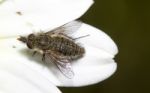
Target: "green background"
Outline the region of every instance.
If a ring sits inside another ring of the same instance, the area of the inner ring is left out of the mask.
[[[81,20],[98,28],[102,30],[112,37],[113,39],[117,44],[119,48],[119,53],[116,57],[115,60],[117,61],[118,67],[117,71],[113,76],[106,80],[97,84],[88,86],[87,87],[69,88],[59,88],[61,89],[63,93],[150,93],[150,40],[150,0],[95,0],[95,3],[84,16],[82,16]]]

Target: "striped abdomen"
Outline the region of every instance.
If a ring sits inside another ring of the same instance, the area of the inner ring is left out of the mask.
[[[84,56],[83,55],[85,52],[84,48],[75,43],[71,40],[68,39],[64,37],[55,36],[57,37],[51,37],[51,39],[50,46],[49,46],[51,50],[58,52],[61,54],[63,54],[65,56],[70,56],[72,57],[77,56],[75,57],[79,56],[78,57]]]

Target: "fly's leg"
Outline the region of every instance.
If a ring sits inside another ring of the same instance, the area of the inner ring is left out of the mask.
[[[33,56],[38,52],[36,51],[34,51],[32,55]]]
[[[45,62],[45,59],[46,53],[43,53],[42,57],[42,61]]]

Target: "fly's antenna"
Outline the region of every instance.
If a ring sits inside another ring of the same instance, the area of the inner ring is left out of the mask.
[[[26,43],[27,42],[27,38],[22,36],[21,36],[16,40],[22,41],[20,42]]]

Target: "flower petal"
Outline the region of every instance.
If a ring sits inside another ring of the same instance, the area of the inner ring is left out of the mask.
[[[19,62],[17,57],[21,57],[19,56],[12,56],[15,55],[14,52],[10,51],[12,50],[8,48],[4,48],[0,47],[3,49],[0,49],[1,53],[0,54],[1,61],[0,62],[0,91],[3,91],[5,93],[61,93],[56,86],[51,83],[50,82],[50,81],[46,79],[47,78],[41,76],[37,71],[35,71],[23,63],[26,61],[19,60]],[[7,50],[4,50],[5,49]]]
[[[69,87],[74,86],[84,86],[97,83],[102,81],[108,78],[109,77],[116,71],[117,65],[114,61],[113,59],[109,58],[104,58],[108,55],[104,53],[103,52],[98,50],[99,49],[94,49],[93,47],[90,47],[86,48],[86,53],[85,57],[80,60],[76,61],[78,62],[73,62],[73,68],[75,75],[73,79],[71,80],[67,79],[62,76],[61,75],[61,79],[59,74],[59,78],[61,82],[59,86],[65,86]],[[94,52],[96,51],[97,53]]]
[[[5,38],[12,37],[23,34],[28,34],[32,32],[32,29],[26,24],[25,23],[20,17],[17,16],[19,15],[13,14],[9,14],[12,16],[5,15],[7,16],[1,16],[0,19],[0,26],[1,24],[0,29],[0,38]]]
[[[92,27],[86,24],[83,24],[81,28],[75,33],[74,32],[74,37],[77,37],[89,35],[88,37],[83,38],[79,39],[79,43],[80,41],[82,45],[83,44],[93,47],[100,49],[110,54],[111,57],[112,55],[112,59],[118,52],[118,49],[116,45],[112,39],[106,34],[102,31],[94,27]]]
[[[88,8],[92,5],[93,1],[91,0],[50,0],[16,0],[10,1],[12,0],[6,0],[0,7],[1,12],[0,13],[0,17],[2,17],[0,20],[1,21],[0,25],[2,25],[5,27],[11,27],[6,29],[1,28],[0,35],[1,35],[0,37],[10,36],[14,36],[21,35],[20,33],[25,34],[29,34],[28,32],[32,33],[33,30],[37,31],[42,30],[49,30],[60,26],[66,23],[76,19],[78,18],[86,12]],[[5,21],[5,19],[7,24],[3,24],[3,21]],[[19,29],[16,29],[16,25],[18,28]],[[15,15],[15,19],[14,20],[14,15]],[[22,29],[19,28],[23,27]],[[15,21],[16,18],[17,21]],[[21,23],[21,24],[18,23],[22,22]],[[12,10],[9,10],[10,9]],[[28,31],[25,31],[26,30]]]
[[[76,37],[77,37],[89,34],[89,37],[86,37],[78,40],[85,48],[86,49],[86,53],[84,57],[77,61],[71,63],[75,74],[75,76],[73,79],[69,79],[64,76],[57,68],[53,63],[46,64],[42,63],[41,58],[43,58],[39,54],[33,57],[32,56],[32,52],[28,49],[27,49],[26,45],[23,44],[16,40],[16,38],[8,39],[4,40],[4,39],[0,41],[0,49],[5,53],[10,55],[11,60],[15,61],[16,62],[22,62],[20,63],[27,66],[31,69],[41,74],[41,77],[44,77],[50,81],[54,83],[53,84],[60,86],[83,86],[97,83],[107,78],[113,74],[116,71],[117,65],[112,58],[114,57],[114,56],[117,52],[117,48],[115,44],[111,39],[109,36],[108,36],[103,32],[93,27],[86,24],[83,24],[81,28],[73,35]],[[3,50],[1,49],[5,49],[5,51]]]
[[[36,85],[32,80],[31,82],[27,80],[22,79],[22,78],[12,74],[9,72],[4,71],[0,71],[1,75],[0,73],[0,91],[3,91],[5,93],[61,93],[54,85],[48,84],[48,86],[42,86],[43,84],[39,86],[40,85]]]

